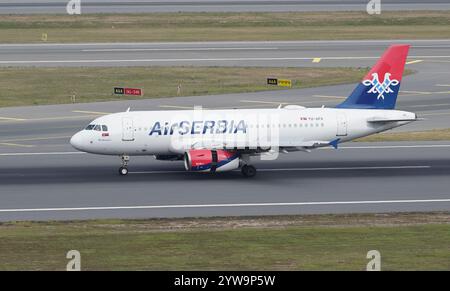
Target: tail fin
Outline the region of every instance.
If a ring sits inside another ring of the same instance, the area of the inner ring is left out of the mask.
[[[336,106],[338,108],[376,109],[392,109],[395,107],[397,96],[399,91],[405,64],[410,45],[391,45],[385,52],[376,64],[364,78],[361,83],[357,86],[351,95],[342,103]]]

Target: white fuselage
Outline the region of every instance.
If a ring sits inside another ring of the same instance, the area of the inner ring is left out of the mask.
[[[74,135],[71,140],[71,144],[79,150],[91,153],[109,155],[171,155],[182,154],[187,150],[200,148],[215,149],[294,148],[307,147],[310,143],[319,142],[328,142],[338,139],[341,143],[397,127],[414,121],[416,117],[414,113],[394,110],[315,108],[306,109],[299,106],[287,106],[285,108],[271,109],[199,110],[169,111],[141,111],[117,113],[104,116],[94,120],[91,125],[101,125],[95,129],[83,130]],[[369,122],[374,119],[394,120],[391,122]]]

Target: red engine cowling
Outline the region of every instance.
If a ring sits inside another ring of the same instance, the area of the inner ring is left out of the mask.
[[[229,171],[234,170],[239,168],[240,159],[238,153],[233,151],[219,150],[190,150],[184,154],[184,159],[185,169],[188,171],[214,172]]]

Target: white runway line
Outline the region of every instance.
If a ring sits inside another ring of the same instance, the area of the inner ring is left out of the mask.
[[[401,204],[424,203],[446,203],[450,202],[450,199],[429,199],[425,200],[383,200],[361,201],[343,201],[321,202],[310,202],[272,203],[249,203],[227,204],[196,204],[174,205],[156,205],[134,206],[101,206],[97,207],[49,208],[35,208],[13,209],[0,209],[0,213],[32,212],[51,212],[74,211],[90,211],[113,210],[135,210],[158,209],[168,209],[191,208],[215,208],[238,207],[257,207],[280,206],[316,206],[339,205],[361,205],[384,204]]]
[[[339,167],[317,168],[283,168],[263,169],[259,169],[257,170],[263,172],[280,171],[322,171],[343,170],[370,170],[391,169],[424,169],[431,168],[431,166],[427,165],[414,165],[412,166],[379,166],[351,167]]]
[[[280,48],[274,47],[254,47],[256,48],[248,47],[209,47],[205,48],[133,48],[111,49],[84,49],[80,51],[85,52],[130,52],[151,51],[207,51],[230,50],[277,50]]]
[[[368,43],[391,44],[392,40],[383,39],[381,40],[315,40],[293,41],[202,41],[180,42],[121,42],[113,43],[109,42],[75,43],[28,43],[6,44],[0,44],[0,47],[40,47],[63,46],[61,47],[70,46],[87,46],[91,47],[98,46],[142,46],[149,45],[154,46],[169,45],[173,46],[174,45],[241,45],[245,44],[250,45],[255,45],[294,44],[301,45],[322,44],[326,45],[333,44],[348,44],[357,45],[359,44],[364,45]],[[393,43],[424,43],[431,42],[450,43],[450,39],[398,39]]]
[[[221,61],[225,62],[230,61],[293,61],[297,60],[308,61],[312,61],[314,57],[262,57],[258,58],[244,57],[238,58],[196,58],[186,59],[177,58],[171,59],[112,59],[72,60],[16,60],[0,61],[0,64],[48,64],[93,63],[118,63],[141,62],[153,62],[158,63],[169,62],[208,62]],[[379,56],[375,57],[322,57],[321,60],[352,60],[375,59],[379,59]],[[410,58],[450,58],[450,56],[410,56]]]
[[[416,148],[450,148],[450,144],[441,144],[439,145],[387,145],[381,146],[383,145],[377,146],[344,146],[338,148],[347,150],[352,149],[393,149]],[[22,156],[45,155],[67,155],[82,154],[86,154],[83,152],[77,152],[32,152],[26,153],[28,152],[18,153],[0,153],[0,156]],[[330,147],[330,148],[317,148],[320,150],[336,150]]]
[[[387,170],[391,169],[428,169],[432,167],[428,165],[413,165],[411,166],[375,166],[369,167],[371,166],[365,167],[339,167],[317,168],[262,168],[257,170],[260,172],[266,172],[287,171],[322,171],[345,170],[378,170],[383,169]],[[171,171],[143,171],[129,172],[129,174],[162,174],[181,173],[185,173],[189,171],[180,170],[180,171],[176,170]],[[235,170],[232,172],[238,172],[241,170]]]
[[[29,153],[0,153],[0,156],[27,156],[46,155],[72,155],[83,154],[87,154],[83,152],[34,152],[36,153],[31,152]]]
[[[338,148],[340,149],[392,149],[413,148],[450,148],[450,144],[444,144],[440,145],[396,145],[376,146],[344,146]],[[334,151],[334,148],[319,148],[322,149],[333,149]]]

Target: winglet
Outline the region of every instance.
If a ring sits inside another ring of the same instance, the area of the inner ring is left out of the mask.
[[[333,147],[335,149],[339,148],[338,147],[339,141],[340,143],[340,138],[336,139],[332,141],[329,142],[329,145]]]

